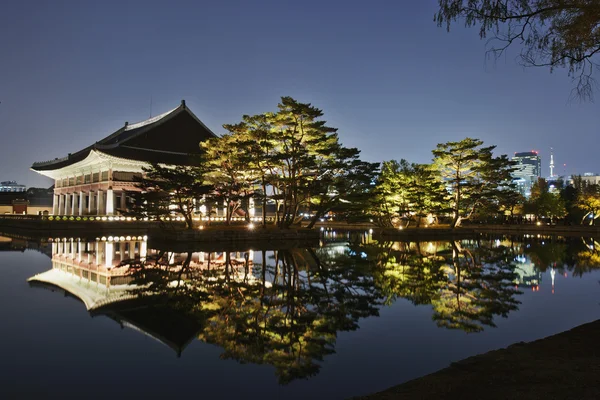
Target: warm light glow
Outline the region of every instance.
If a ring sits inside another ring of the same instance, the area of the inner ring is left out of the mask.
[[[198,228],[199,230],[203,230],[204,228],[203,224],[202,226],[201,224]]]
[[[539,222],[538,220],[537,225],[540,226],[541,224],[540,220]]]
[[[254,224],[253,223],[249,223],[248,226],[249,229],[254,229]]]
[[[125,239],[129,241],[130,239],[131,241],[131,236],[127,236]]]
[[[113,241],[113,237],[111,236],[109,236],[108,239],[108,241]]]

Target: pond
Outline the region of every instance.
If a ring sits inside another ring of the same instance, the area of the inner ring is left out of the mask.
[[[527,236],[482,236],[475,239],[429,242],[376,241],[369,233],[325,231],[319,243],[297,247],[188,246],[154,243],[151,237],[130,235],[47,238],[0,237],[0,309],[3,319],[0,347],[4,372],[0,376],[0,395],[17,398],[49,395],[64,398],[151,397],[192,395],[207,398],[242,398],[337,399],[372,393],[448,366],[451,362],[518,342],[542,338],[600,318],[600,244],[597,239]]]

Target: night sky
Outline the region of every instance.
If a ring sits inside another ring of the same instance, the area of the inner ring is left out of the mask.
[[[483,139],[488,144],[496,144],[498,153],[538,150],[542,157],[544,175],[548,175],[549,150],[553,146],[557,174],[600,172],[596,146],[600,131],[600,112],[598,104],[569,102],[572,83],[563,70],[524,69],[515,62],[516,49],[496,63],[485,59],[485,41],[479,40],[478,29],[466,29],[457,24],[449,34],[433,22],[436,0],[390,1],[246,1],[41,1],[9,0],[2,3],[0,19],[0,180],[16,180],[28,186],[51,186],[51,181],[29,170],[31,163],[66,156],[108,135],[125,124],[149,118],[151,99],[153,116],[173,108],[184,98],[192,111],[216,133],[223,133],[222,124],[238,122],[242,115],[274,110],[281,95],[287,95],[322,108],[330,125],[338,128],[343,144],[360,148],[365,160],[376,161],[405,158],[412,162],[429,162],[435,144],[469,136]]]

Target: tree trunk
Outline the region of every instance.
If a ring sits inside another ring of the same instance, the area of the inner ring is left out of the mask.
[[[320,217],[321,213],[317,211],[315,215],[311,220],[307,227],[308,229],[312,229]]]
[[[266,185],[264,182],[264,178],[263,181],[262,186],[263,192],[262,211],[262,222],[263,228],[266,228],[267,223],[266,222],[266,214],[267,202],[266,189]]]

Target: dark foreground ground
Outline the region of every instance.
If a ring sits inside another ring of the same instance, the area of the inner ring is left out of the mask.
[[[505,348],[465,359],[437,372],[362,398],[372,400],[395,399],[563,399],[600,399],[600,319],[565,332],[529,343],[518,343]]]

